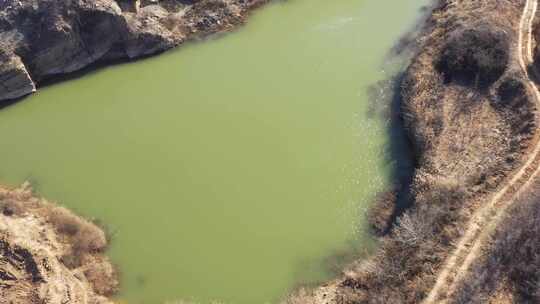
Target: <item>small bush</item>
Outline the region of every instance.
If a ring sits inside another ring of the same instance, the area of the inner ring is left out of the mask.
[[[395,210],[397,199],[397,190],[393,189],[379,194],[378,195],[373,206],[369,211],[368,219],[372,232],[377,236],[382,236],[387,233],[392,223],[393,218]]]
[[[469,28],[455,33],[451,35],[436,65],[438,71],[444,75],[446,81],[457,81],[464,82],[468,84],[474,83],[481,86],[488,86],[500,78],[508,66],[509,58],[509,39],[504,31],[496,31],[486,26],[480,26],[476,28]]]
[[[79,231],[80,225],[80,219],[75,216],[65,209],[61,208],[55,208],[50,211],[49,216],[49,220],[57,230],[59,233],[64,234],[70,236],[74,236]]]
[[[104,251],[107,244],[107,240],[104,232],[93,224],[74,215],[66,209],[58,207],[51,210],[48,216],[49,220],[59,233],[71,239],[73,246],[73,255],[83,255],[87,253],[101,252]]]
[[[83,223],[79,231],[75,236],[74,245],[74,250],[86,253],[97,252],[103,252],[107,246],[107,242],[106,237],[102,230],[92,224],[88,223]]]
[[[115,269],[107,262],[99,261],[100,260],[92,262],[86,265],[86,269],[84,272],[85,277],[92,285],[95,292],[100,295],[110,297],[117,293],[119,285],[117,278],[117,274]]]
[[[19,216],[23,214],[25,209],[21,202],[14,200],[6,199],[8,200],[4,200],[0,201],[0,214],[1,214],[5,216]]]
[[[518,79],[514,77],[510,77],[504,80],[499,87],[497,91],[499,99],[502,104],[506,104],[516,98],[521,97],[526,95],[526,90],[523,82]]]
[[[417,246],[423,242],[427,241],[433,237],[431,229],[432,229],[431,223],[420,217],[420,213],[405,213],[402,217],[397,220],[397,224],[396,228],[394,232],[394,240],[397,242],[402,244],[402,246]]]

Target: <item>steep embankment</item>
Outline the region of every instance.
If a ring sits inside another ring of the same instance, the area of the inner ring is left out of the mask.
[[[188,40],[231,29],[241,24],[252,9],[268,1],[266,0],[217,0],[183,1],[171,0],[157,1],[105,0],[89,1],[85,0],[67,1],[41,0],[8,0],[0,2],[0,101],[17,98],[34,92],[41,82],[53,77],[74,72],[94,64],[148,56],[177,46]]]

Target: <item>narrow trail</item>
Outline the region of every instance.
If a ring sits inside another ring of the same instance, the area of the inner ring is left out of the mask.
[[[476,258],[480,255],[482,246],[500,221],[508,208],[532,183],[540,173],[540,141],[536,140],[535,145],[526,162],[514,175],[507,184],[494,194],[491,199],[474,214],[469,222],[467,229],[446,261],[438,276],[434,286],[422,304],[438,304],[447,303],[450,296],[467,273]],[[526,83],[534,97],[538,108],[540,108],[540,92],[529,76],[528,65],[533,62],[532,39],[533,24],[538,7],[538,0],[527,0],[523,12],[520,22],[518,43],[517,48],[519,63],[526,79]]]

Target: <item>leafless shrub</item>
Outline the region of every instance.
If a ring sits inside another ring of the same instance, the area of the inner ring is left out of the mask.
[[[432,238],[432,227],[428,226],[428,222],[421,218],[420,219],[418,214],[413,214],[407,213],[398,219],[397,226],[394,232],[394,238],[396,242],[400,243],[404,246],[417,246],[428,239]]]
[[[442,55],[437,63],[437,69],[444,74],[448,81],[459,80],[463,80],[468,82],[477,81],[486,86],[490,85],[499,78],[503,74],[507,67],[509,59],[509,39],[504,31],[496,31],[492,25],[482,25],[472,28],[468,28],[461,31],[457,31],[452,34],[445,47]]]
[[[100,295],[110,297],[117,293],[118,289],[119,283],[117,279],[117,272],[109,263],[99,260],[94,260],[85,266],[86,270],[84,272],[85,277],[92,285],[95,292]]]
[[[101,229],[90,223],[86,222],[87,223],[83,223],[79,231],[75,236],[75,250],[81,252],[103,252],[107,245],[107,241],[105,235]]]
[[[70,239],[69,243],[72,244],[70,252],[64,255],[61,260],[68,268],[75,268],[81,266],[83,260],[87,254],[102,252],[106,249],[107,244],[107,240],[104,232],[93,224],[76,216],[67,209],[59,207],[55,207],[47,210],[47,217],[49,221],[56,229],[60,235]]]
[[[51,209],[48,215],[49,220],[57,230],[59,233],[64,234],[70,236],[74,236],[79,232],[80,226],[80,219],[78,218],[66,209],[57,207],[52,209]]]
[[[393,189],[379,194],[375,200],[374,206],[369,210],[368,220],[369,220],[370,227],[373,233],[378,236],[382,236],[389,231],[389,227],[392,223],[392,216],[394,215],[395,209],[397,202],[398,190]]]

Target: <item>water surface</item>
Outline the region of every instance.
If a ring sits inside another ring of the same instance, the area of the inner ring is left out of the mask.
[[[385,76],[380,67],[386,54],[396,40],[414,21],[424,0],[383,1],[379,0],[294,0],[270,5],[256,13],[242,29],[217,39],[190,45],[151,59],[100,70],[84,77],[45,88],[33,96],[0,111],[0,136],[2,140],[0,181],[14,185],[29,179],[40,193],[86,216],[103,221],[114,235],[110,255],[122,271],[122,289],[119,299],[128,303],[157,303],[182,298],[206,303],[215,299],[234,304],[274,303],[297,284],[323,281],[331,277],[327,258],[337,253],[350,251],[352,242],[360,253],[372,244],[365,233],[363,212],[375,194],[390,183],[392,164],[388,157],[389,142],[384,118],[371,115],[366,88]]]

